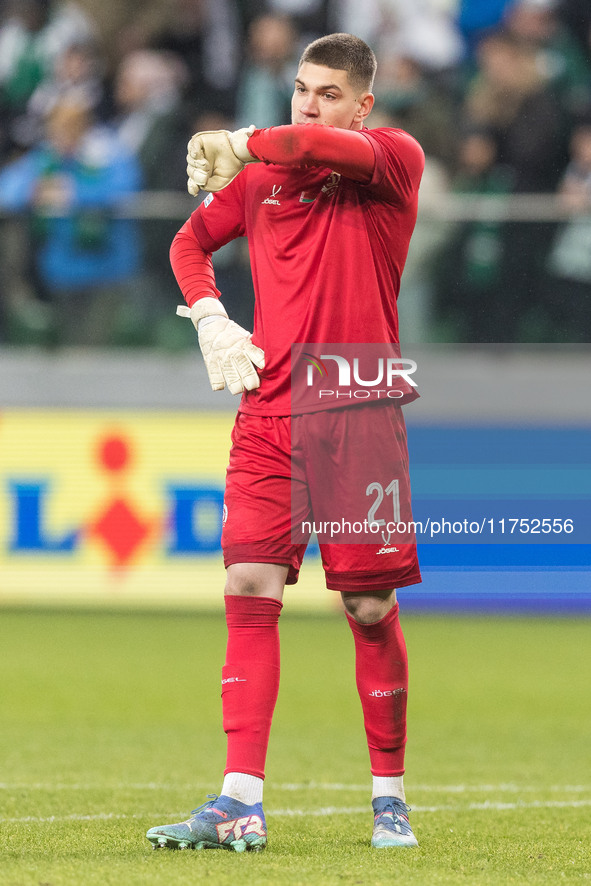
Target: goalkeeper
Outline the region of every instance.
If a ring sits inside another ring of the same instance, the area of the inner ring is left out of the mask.
[[[344,512],[359,462],[368,463],[377,481],[372,487],[396,493],[399,520],[411,520],[405,424],[399,404],[416,396],[407,389],[401,401],[383,400],[375,393],[362,400],[299,406],[292,397],[291,350],[293,343],[397,344],[398,340],[397,300],[401,276],[415,222],[424,155],[416,141],[401,129],[365,127],[374,99],[371,91],[377,63],[372,49],[351,34],[330,34],[309,44],[300,59],[292,101],[292,126],[197,133],[188,144],[189,190],[210,192],[176,236],[171,248],[171,263],[188,307],[183,308],[196,327],[212,388],[242,395],[233,432],[224,503],[222,543],[226,573],[225,600],[228,641],[222,676],[223,726],[227,736],[227,758],[221,794],[193,812],[185,822],[152,828],[146,835],[154,847],[260,849],[266,845],[267,830],[262,803],[266,753],[279,683],[279,621],[285,585],[296,583],[308,538],[293,538],[293,500],[300,516],[326,512],[327,501]],[[376,543],[319,543],[328,588],[340,593],[354,641],[356,672],[373,778],[373,846],[378,849],[417,846],[409,821],[403,783],[408,679],[407,653],[399,621],[396,588],[421,582],[414,539],[394,544],[385,535]],[[217,288],[210,254],[241,235],[248,238],[255,294],[253,335],[228,318]],[[362,489],[366,513],[370,485]]]

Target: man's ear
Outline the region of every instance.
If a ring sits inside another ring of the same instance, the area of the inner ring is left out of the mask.
[[[359,123],[363,123],[372,109],[375,101],[375,96],[371,93],[367,93],[358,98],[359,105],[354,120]]]

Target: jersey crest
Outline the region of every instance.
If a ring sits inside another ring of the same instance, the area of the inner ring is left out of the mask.
[[[340,183],[341,173],[331,172],[320,191],[314,190],[306,191],[302,191],[300,195],[299,202],[304,203],[310,203],[314,202],[319,194],[323,194],[331,198],[335,193]]]

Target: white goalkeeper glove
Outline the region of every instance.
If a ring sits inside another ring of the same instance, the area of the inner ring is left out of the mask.
[[[197,300],[191,308],[184,305],[177,307],[177,314],[190,318],[198,333],[200,347],[202,352],[212,390],[222,390],[227,386],[232,394],[239,394],[246,390],[254,390],[260,386],[260,378],[255,367],[263,370],[265,361],[263,351],[252,343],[252,335],[229,318],[218,298],[205,297]]]
[[[249,137],[256,127],[252,126],[232,132],[227,130],[207,131],[199,132],[192,137],[188,144],[187,164],[188,190],[192,196],[197,196],[200,189],[216,192],[226,187],[244,168],[246,164],[259,161],[248,152],[247,143]]]

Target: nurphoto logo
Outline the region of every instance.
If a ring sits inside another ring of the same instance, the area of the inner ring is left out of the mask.
[[[418,367],[414,360],[400,357],[378,357],[376,363],[371,374],[376,373],[374,378],[361,378],[360,358],[354,356],[352,361],[339,354],[323,354],[318,357],[308,353],[303,355],[307,362],[307,387],[313,386],[315,382],[314,369],[318,371],[321,377],[328,376],[328,370],[324,361],[330,360],[334,361],[337,367],[337,388],[351,388],[352,381],[364,390],[355,390],[353,395],[367,400],[371,394],[369,390],[381,385],[385,385],[384,390],[377,389],[375,393],[383,393],[387,396],[394,395],[397,399],[403,394],[399,391],[393,391],[394,385],[402,378],[412,387],[416,387],[418,383],[411,377]],[[330,395],[335,392],[326,390],[319,390],[319,397]]]
[[[292,401],[294,406],[310,409],[332,403],[342,405],[355,401],[389,400],[404,403],[416,398],[417,382],[414,377],[418,366],[415,360],[401,356],[399,344],[335,344],[293,345],[292,350]]]

